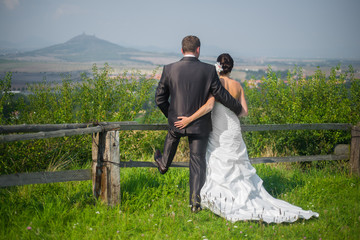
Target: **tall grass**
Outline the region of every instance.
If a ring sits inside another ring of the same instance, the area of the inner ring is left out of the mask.
[[[255,165],[258,174],[264,181],[265,188],[274,196],[306,209],[310,209],[319,213],[320,217],[307,220],[300,220],[291,224],[267,224],[260,221],[245,221],[233,223],[229,222],[205,209],[197,214],[192,214],[188,206],[188,169],[171,169],[166,175],[160,175],[156,169],[143,168],[121,169],[121,195],[122,203],[114,207],[109,207],[97,201],[92,197],[91,181],[33,185],[0,189],[0,239],[360,239],[360,206],[358,202],[360,195],[360,179],[349,176],[346,170],[336,170],[329,167],[321,169],[310,168],[305,171],[295,166],[289,168],[289,164],[261,164]]]

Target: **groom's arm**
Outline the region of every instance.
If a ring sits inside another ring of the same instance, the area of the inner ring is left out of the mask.
[[[168,87],[166,73],[165,65],[163,69],[163,70],[158,86],[156,90],[155,99],[155,101],[157,105],[166,117],[168,117],[168,109],[170,104],[169,101],[170,92]]]
[[[233,98],[229,92],[222,86],[217,74],[216,71],[215,66],[213,69],[212,76],[212,80],[210,88],[210,92],[212,93],[216,100],[217,100],[234,112],[237,116],[241,113],[242,107],[241,103],[237,99]]]

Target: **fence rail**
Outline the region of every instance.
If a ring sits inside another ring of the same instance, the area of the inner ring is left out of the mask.
[[[151,162],[142,162],[138,161],[120,162],[119,151],[119,131],[134,130],[148,130],[152,131],[163,130],[167,130],[167,124],[138,124],[135,122],[100,122],[102,123],[58,124],[20,125],[0,126],[0,143],[38,139],[43,139],[57,137],[71,136],[87,134],[93,134],[92,142],[92,156],[93,162],[92,169],[51,172],[19,173],[7,175],[0,175],[0,187],[16,186],[20,185],[46,183],[91,180],[93,181],[93,192],[95,197],[99,197],[110,205],[114,205],[120,202],[120,167],[157,167]],[[351,131],[351,148],[342,146],[344,150],[339,152],[335,150],[335,154],[326,155],[304,156],[271,157],[251,158],[250,160],[252,164],[264,163],[289,162],[345,160],[350,159],[350,169],[352,174],[360,175],[360,127],[349,124],[335,123],[326,123],[324,124],[285,124],[263,125],[242,125],[242,131],[281,131],[304,130],[338,130]],[[188,167],[188,162],[173,162],[172,167]]]
[[[72,170],[52,172],[43,172],[21,173],[6,175],[0,175],[0,187],[19,186],[24,185],[46,183],[66,182],[71,181],[84,181],[92,179],[91,170],[89,169],[83,169],[81,170]],[[343,160],[349,160],[349,154],[335,155],[330,155],[304,156],[282,157],[272,157],[250,158],[250,162],[253,164],[267,163],[284,162],[299,162],[320,161]],[[130,161],[128,162],[120,162],[120,168],[146,167],[156,167],[154,163],[150,162],[136,161]],[[180,167],[187,168],[190,164],[187,162],[173,162],[171,167]]]
[[[167,130],[167,124],[138,124],[135,122],[104,122],[96,124],[58,124],[50,125],[52,124],[34,125],[18,125],[0,126],[0,134],[36,132],[37,133],[20,134],[0,135],[0,143],[5,142],[19,141],[37,139],[44,139],[48,138],[81,135],[101,132],[113,130],[117,130],[121,131],[126,130]],[[351,124],[335,123],[325,123],[321,124],[284,124],[262,125],[242,125],[242,131],[268,131],[291,130],[350,130],[352,126]]]

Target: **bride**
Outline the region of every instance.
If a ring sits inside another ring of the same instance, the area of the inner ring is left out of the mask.
[[[214,97],[210,96],[207,102],[199,110],[189,117],[180,116],[178,121],[173,124],[178,128],[184,128],[193,121],[211,111],[212,122],[213,130],[209,137],[206,155],[206,178],[205,183],[201,190],[201,206],[208,209],[230,221],[235,222],[241,220],[261,220],[268,223],[294,222],[299,218],[309,219],[313,216],[318,217],[318,213],[304,210],[285,201],[272,197],[263,187],[261,178],[256,174],[256,170],[251,164],[248,156],[246,147],[242,137],[240,122],[238,116],[220,103],[215,101]],[[243,107],[243,109],[239,116],[247,116],[248,110],[243,90],[240,83],[230,78],[230,74],[233,67],[233,58],[228,54],[224,53],[218,57],[216,66],[222,84],[234,98],[239,99]]]

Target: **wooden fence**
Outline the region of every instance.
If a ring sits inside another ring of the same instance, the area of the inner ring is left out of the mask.
[[[114,205],[120,202],[120,167],[156,167],[154,163],[137,161],[123,162],[120,161],[119,145],[119,131],[130,130],[167,130],[167,124],[138,124],[134,122],[104,122],[97,124],[53,124],[31,125],[16,125],[0,126],[0,143],[38,139],[79,135],[88,134],[93,134],[92,143],[92,157],[93,163],[91,169],[79,170],[73,170],[54,172],[43,172],[21,173],[6,175],[0,175],[0,187],[4,187],[31,184],[92,180],[93,184],[93,193],[95,197],[100,199],[110,205]],[[341,145],[335,148],[334,154],[326,155],[304,156],[272,157],[250,158],[251,164],[263,163],[286,162],[316,161],[323,160],[345,160],[350,159],[350,172],[360,177],[360,126],[353,126],[349,124],[327,123],[329,124],[290,124],[268,125],[242,125],[242,131],[266,131],[289,130],[338,130],[351,131],[351,147]],[[171,167],[188,167],[188,162],[173,162]],[[11,134],[13,133],[25,133],[23,134]]]

